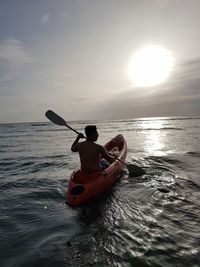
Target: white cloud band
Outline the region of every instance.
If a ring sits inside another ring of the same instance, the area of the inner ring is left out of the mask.
[[[19,40],[11,38],[1,43],[0,44],[0,63],[6,63],[10,65],[20,65],[28,63],[32,63],[34,61],[34,57],[32,55],[25,51],[25,50],[22,43]]]

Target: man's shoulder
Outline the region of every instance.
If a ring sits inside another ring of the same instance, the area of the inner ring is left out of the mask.
[[[84,146],[84,145],[86,142],[87,141],[82,141],[77,144],[80,146]]]
[[[105,148],[103,146],[97,143],[95,143],[96,146],[98,150],[103,150]]]

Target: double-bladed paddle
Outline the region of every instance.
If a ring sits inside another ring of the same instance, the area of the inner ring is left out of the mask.
[[[54,112],[55,111],[49,110],[45,113],[45,114],[48,119],[54,123],[61,126],[65,126],[76,133],[77,134],[79,134],[79,132],[74,129],[70,126],[69,126],[65,120]],[[124,164],[127,168],[129,172],[129,173],[135,176],[139,176],[145,173],[145,171],[140,167],[136,165],[130,164],[128,164],[123,161],[117,157],[116,158],[117,160]],[[110,154],[110,155],[114,156],[111,154]]]

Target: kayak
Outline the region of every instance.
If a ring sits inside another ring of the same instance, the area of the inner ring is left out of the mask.
[[[85,173],[79,169],[74,171],[71,176],[69,181],[67,195],[67,204],[73,207],[83,204],[93,198],[97,197],[103,193],[111,187],[118,180],[120,172],[122,171],[125,165],[118,160],[116,160],[105,169],[101,169],[91,174]],[[117,156],[120,160],[125,161],[127,153],[127,144],[123,136],[119,134],[107,143],[104,146],[108,152]]]
[[[125,165],[121,162],[119,160],[115,160],[114,162],[104,169],[103,168],[91,174],[85,173],[79,169],[75,170],[71,175],[68,186],[67,195],[67,204],[73,207],[83,204],[93,198],[97,197],[103,193],[111,187],[119,178],[120,173],[123,169]],[[123,136],[120,133],[107,143],[104,146],[108,152],[118,157],[120,160],[125,161],[127,153],[127,144]]]

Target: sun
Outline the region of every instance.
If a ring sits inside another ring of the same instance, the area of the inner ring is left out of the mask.
[[[147,46],[137,51],[133,56],[130,61],[129,68],[129,76],[133,81],[135,86],[148,87],[152,86],[157,85],[163,82],[169,77],[174,65],[174,57],[171,51],[159,46],[151,45],[152,46]]]

